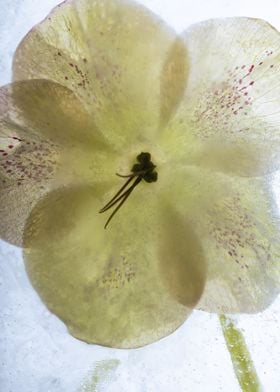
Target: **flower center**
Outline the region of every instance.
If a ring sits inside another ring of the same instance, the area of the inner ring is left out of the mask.
[[[136,158],[138,162],[134,164],[131,170],[131,173],[127,175],[123,175],[118,173],[116,175],[123,178],[128,178],[128,179],[115,195],[98,213],[102,213],[106,211],[116,205],[116,207],[108,218],[104,227],[106,230],[106,228],[113,217],[120,208],[124,203],[132,192],[135,187],[143,180],[149,183],[156,182],[158,177],[158,173],[154,170],[156,167],[151,160],[151,154],[147,152],[141,152]],[[131,186],[128,185],[132,182]],[[134,183],[132,181],[134,178]]]

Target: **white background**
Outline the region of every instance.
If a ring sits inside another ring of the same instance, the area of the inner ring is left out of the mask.
[[[64,325],[53,315],[49,313],[32,288],[25,272],[20,250],[0,241],[0,307],[1,311],[0,326],[0,392],[81,392],[85,391],[144,392],[215,392],[219,391],[234,392],[240,390],[233,371],[229,355],[226,348],[217,317],[203,312],[194,312],[184,325],[172,335],[145,348],[133,350],[119,350],[87,345],[73,338],[67,333]],[[280,30],[280,0],[253,1],[247,0],[144,0],[141,2],[157,13],[180,32],[192,23],[212,17],[241,15],[262,18],[267,20]],[[252,316],[243,315],[238,317],[238,325],[243,331],[264,390],[270,392],[278,392],[280,388],[280,373],[279,369],[280,351],[280,298],[267,310],[261,314]],[[11,75],[11,62],[14,51],[20,40],[31,27],[45,17],[52,7],[60,2],[56,0],[0,0],[0,84],[9,83]],[[120,363],[110,380],[104,381],[92,389],[84,387],[99,360],[119,359]]]

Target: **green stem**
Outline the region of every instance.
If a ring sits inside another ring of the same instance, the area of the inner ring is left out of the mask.
[[[220,322],[228,350],[230,354],[234,370],[239,383],[241,388],[243,392],[260,392],[261,388],[259,380],[252,360],[251,359],[250,354],[247,348],[246,343],[241,331],[235,327],[234,322],[230,317],[223,315],[219,315]]]
[[[94,369],[93,373],[90,378],[86,383],[82,385],[82,388],[78,391],[81,392],[97,392],[102,383],[109,383],[111,380],[111,378],[117,368],[120,364],[120,361],[117,359],[108,359],[110,360],[105,360],[97,362]]]

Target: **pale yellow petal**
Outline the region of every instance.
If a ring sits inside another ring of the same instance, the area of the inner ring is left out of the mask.
[[[22,246],[22,237],[25,223],[32,209],[38,200],[52,188],[51,184],[47,181],[31,181],[33,180],[15,182],[9,186],[3,186],[3,181],[5,182],[8,180],[0,178],[0,238],[16,246]],[[0,161],[0,167],[2,166]]]
[[[177,104],[182,88],[180,83],[169,83],[170,78],[174,77],[174,69],[179,69],[178,78],[184,79],[186,63],[181,62],[176,34],[157,17],[140,5],[131,1],[121,0],[78,0],[65,2],[56,8],[43,22],[32,29],[22,42],[17,50],[14,61],[14,79],[46,78],[59,83],[73,90],[78,97],[82,99],[93,114],[98,128],[115,148],[126,146],[135,141],[150,140],[162,122],[166,122]]]
[[[109,200],[97,196],[94,188],[74,188],[57,191],[44,198],[32,211],[25,230],[24,255],[28,273],[33,285],[49,309],[61,318],[66,324],[71,334],[87,342],[108,346],[125,348],[142,346],[157,340],[169,334],[182,324],[199,299],[204,287],[205,277],[205,269],[204,258],[200,244],[188,225],[163,201],[159,203],[154,191],[157,184],[140,184],[104,231],[104,225],[108,215],[98,214],[98,210]]]
[[[48,139],[65,147],[71,147],[75,145],[91,146],[93,149],[101,140],[101,136],[97,131],[93,120],[80,101],[72,91],[63,86],[48,80],[36,79],[32,80],[15,82],[9,85],[2,87],[0,91],[0,115],[3,121],[13,123],[18,127],[29,129],[26,133],[35,134],[42,138]]]
[[[169,49],[160,75],[161,86],[160,88],[161,94],[160,117],[160,132],[165,127],[176,111],[184,95],[185,90],[187,86],[188,70],[188,55],[184,41],[179,37],[174,40]]]
[[[189,222],[201,242],[207,264],[207,282],[201,300],[198,305],[199,309],[220,313],[246,312],[251,313],[260,311],[267,307],[278,295],[280,288],[280,224],[279,213],[272,195],[271,186],[269,178],[252,178],[230,177],[220,173],[213,173],[199,169],[185,168],[176,172],[176,178],[170,181],[170,186],[166,193],[173,201],[181,215]]]
[[[112,173],[113,169],[110,165],[111,160],[107,158],[108,150],[101,148],[102,144],[92,121],[79,101],[71,91],[64,87],[46,80],[33,80],[14,83],[0,88],[0,237],[17,245],[21,245],[22,233],[25,221],[34,205],[43,194],[51,189],[73,182],[77,183],[83,180],[89,182],[106,180],[106,173]],[[107,166],[103,163],[105,159]]]
[[[180,106],[173,120],[163,136],[171,156],[176,155],[177,160],[182,160],[207,168],[211,168],[233,174],[249,176],[267,173],[278,169],[280,161],[280,76],[280,36],[278,31],[264,21],[246,18],[226,18],[206,21],[190,27],[182,36],[187,49],[189,64],[188,84]]]
[[[34,205],[42,195],[52,188],[55,176],[59,163],[59,149],[57,145],[51,141],[33,133],[31,129],[26,128],[24,122],[18,122],[10,117],[9,109],[12,105],[8,104],[9,100],[8,93],[9,87],[5,87],[0,89],[0,237],[5,240],[15,245],[22,246],[22,235],[25,221]],[[13,106],[13,115],[17,109]]]

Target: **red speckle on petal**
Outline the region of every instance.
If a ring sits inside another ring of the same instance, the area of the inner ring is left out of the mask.
[[[254,81],[251,81],[249,84],[251,87],[254,83]]]
[[[254,65],[251,65],[251,66],[249,69],[250,74],[253,70],[254,68]]]
[[[15,147],[13,145],[9,145],[8,148],[11,149]]]

